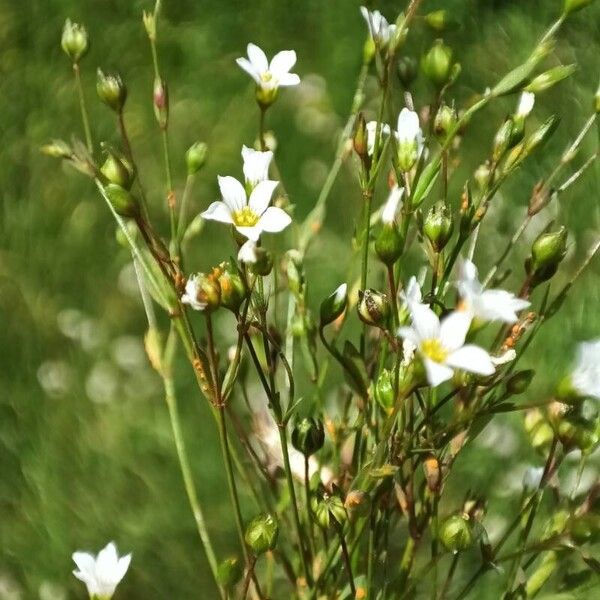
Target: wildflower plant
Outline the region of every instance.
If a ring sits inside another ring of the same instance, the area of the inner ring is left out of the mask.
[[[534,241],[516,290],[507,289],[503,268],[515,244],[542,212],[593,165],[597,151],[577,171],[571,165],[598,116],[600,98],[590,99],[590,116],[554,168],[535,185],[523,221],[484,276],[478,269],[479,234],[492,204],[503,201],[499,192],[525,161],[551,143],[558,120],[554,115],[537,127],[530,122],[532,112],[543,103],[543,92],[572,74],[572,66],[548,67],[548,58],[566,20],[592,1],[568,0],[526,60],[465,104],[452,92],[462,70],[454,51],[440,39],[420,57],[420,69],[431,85],[429,97],[413,94],[405,41],[429,26],[442,33],[448,16],[444,10],[426,14],[422,0],[410,0],[402,13],[388,17],[361,7],[366,24],[362,66],[352,108],[339,142],[338,153],[315,205],[303,220],[296,216],[293,193],[278,174],[275,144],[267,143],[266,121],[286,87],[300,85],[294,50],[283,50],[270,60],[255,43],[235,62],[255,80],[259,120],[256,142],[242,147],[239,174],[218,176],[219,198],[203,198],[200,216],[190,215],[188,201],[210,151],[199,141],[185,155],[188,176],[182,192],[171,177],[169,91],[159,63],[157,26],[160,4],[142,17],[152,51],[154,78],[152,101],[164,145],[166,234],[156,217],[162,208],[149,203],[127,130],[127,89],[121,77],[98,69],[97,96],[116,114],[120,148],[94,142],[80,76],[89,40],[84,27],[66,20],[61,43],[74,68],[86,142],[55,140],[42,148],[47,155],[63,159],[92,181],[118,226],[119,238],[130,251],[148,321],[145,343],[149,360],[161,378],[186,492],[220,598],[466,598],[489,577],[503,588],[505,600],[535,596],[543,586],[564,589],[574,581],[560,561],[576,561],[582,574],[597,574],[600,564],[589,549],[600,533],[598,488],[567,490],[557,476],[566,455],[579,450],[580,471],[599,442],[600,352],[598,340],[581,344],[571,372],[556,380],[554,393],[542,402],[527,401],[524,395],[535,373],[518,367],[542,326],[555,315],[600,246],[594,242],[584,262],[571,274],[562,267],[569,240],[566,229],[550,222]],[[523,428],[541,461],[525,473],[513,520],[496,540],[488,535],[488,502],[481,490],[466,490],[462,499],[445,493],[457,459],[487,425],[509,411],[524,415]],[[213,541],[218,530],[206,522],[182,436],[173,376],[180,346],[215,420],[239,545],[239,557],[217,557]],[[358,203],[355,238],[349,245],[360,268],[346,277],[331,272],[331,292],[314,315],[304,261],[324,222],[334,182],[343,161],[354,170]],[[501,121],[457,199],[449,192],[474,115],[507,96],[514,97],[514,112]],[[77,577],[85,582],[92,597],[109,598],[129,565],[129,556],[119,559],[112,544],[96,557],[76,552]],[[185,255],[189,246],[206,243],[211,233],[230,237],[232,251],[219,264],[191,263]],[[217,335],[213,322],[226,311],[237,342],[229,350]],[[376,115],[367,111],[365,85],[368,76],[377,80]],[[325,394],[326,378],[338,373],[336,393]],[[270,236],[285,240],[287,252],[271,250]],[[254,507],[241,505],[241,487],[254,496]],[[198,221],[216,221],[214,229],[198,228]],[[169,315],[166,329],[156,311]],[[260,386],[261,393],[249,395],[250,385]],[[565,284],[554,285],[559,271]],[[549,514],[544,528],[539,516]]]

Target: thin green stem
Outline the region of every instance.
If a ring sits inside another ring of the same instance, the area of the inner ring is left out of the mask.
[[[73,68],[79,100],[81,116],[85,135],[87,151],[91,154],[93,154],[93,146],[92,137],[84,91],[81,79],[80,67],[78,63],[74,63]]]

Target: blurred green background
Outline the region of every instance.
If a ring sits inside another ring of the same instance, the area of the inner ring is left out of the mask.
[[[95,69],[119,70],[130,88],[126,116],[146,189],[160,226],[165,225],[162,203],[164,189],[160,139],[151,108],[152,66],[140,13],[153,7],[150,0],[31,0],[23,2],[0,1],[0,487],[0,600],[84,598],[83,588],[71,575],[71,553],[77,549],[99,550],[110,538],[135,556],[119,597],[134,599],[214,597],[214,591],[183,490],[159,380],[147,364],[141,344],[145,323],[127,252],[115,242],[115,225],[89,181],[39,153],[38,147],[52,137],[83,136],[69,61],[60,50],[60,33],[66,16],[87,26],[92,46],[81,67],[96,140],[117,141],[112,113],[95,98]],[[183,152],[194,140],[205,140],[210,148],[209,162],[193,190],[194,213],[217,197],[216,174],[241,174],[240,147],[254,142],[258,117],[248,77],[233,62],[253,40],[270,53],[294,47],[303,84],[282,94],[268,121],[279,141],[276,159],[297,214],[304,217],[313,205],[334,154],[338,134],[348,112],[361,59],[366,27],[353,0],[165,0],[159,31],[159,54],[171,95],[171,146],[179,192],[185,175]],[[575,136],[589,115],[600,72],[600,6],[596,5],[567,22],[550,64],[578,62],[574,77],[539,97],[531,126],[557,112],[563,120],[546,153],[529,161],[498,197],[482,231],[478,265],[485,272],[504,240],[521,221],[532,185],[552,168],[566,143]],[[444,36],[464,68],[458,84],[451,92],[459,106],[526,57],[533,43],[560,10],[561,0],[425,0],[425,9],[448,8],[460,26]],[[451,485],[461,497],[466,477],[472,489],[484,490],[490,496],[490,529],[500,527],[515,509],[519,483],[526,464],[536,460],[523,442],[519,418],[502,418],[463,456]],[[179,380],[182,413],[196,480],[220,557],[236,549],[236,541],[216,435],[205,404],[196,393],[183,359]],[[576,341],[600,335],[600,264],[598,260],[582,279],[562,311],[536,340],[529,361],[539,372],[529,398],[541,398],[569,362]],[[360,200],[351,160],[347,162],[332,193],[326,226],[307,258],[313,305],[348,275],[352,258],[347,250]],[[571,274],[598,233],[600,169],[593,167],[549,212],[570,229],[570,252],[561,277]],[[499,123],[517,101],[512,97],[495,104],[474,119],[464,141],[464,157],[450,190],[456,202],[463,182],[481,160]],[[230,249],[220,244],[222,230],[211,224],[195,244],[187,265],[205,271]],[[416,57],[437,37],[418,22],[406,50]],[[526,236],[512,255],[515,286],[532,236]],[[414,88],[417,107],[429,102],[432,90],[420,80]],[[402,1],[373,3],[391,18],[403,7]],[[595,131],[585,141],[578,165],[597,148]],[[368,82],[367,113],[374,107],[375,82]],[[218,324],[225,338],[231,339],[231,322],[225,318]],[[485,597],[499,597],[490,582]],[[598,471],[586,471],[588,485]]]

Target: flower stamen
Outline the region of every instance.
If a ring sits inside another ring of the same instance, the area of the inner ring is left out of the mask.
[[[443,363],[447,359],[449,352],[444,348],[439,339],[432,338],[434,339],[427,339],[422,341],[420,350],[423,355],[435,362],[439,363]]]
[[[251,227],[257,224],[260,218],[249,206],[245,206],[240,210],[233,212],[233,220],[235,225],[239,227]]]

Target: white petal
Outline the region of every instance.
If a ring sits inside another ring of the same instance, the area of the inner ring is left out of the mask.
[[[126,573],[131,563],[132,553],[120,558],[118,562],[117,567],[115,571],[115,576],[117,583],[122,580]]]
[[[248,226],[236,226],[236,230],[242,235],[248,239],[254,242],[258,241],[262,232],[261,228],[258,224],[250,227]]]
[[[99,553],[96,559],[96,570],[100,573],[110,573],[116,568],[118,561],[118,555],[116,546],[113,542],[109,542]]]
[[[381,217],[382,223],[389,225],[393,224],[401,204],[402,197],[404,192],[404,188],[401,188],[395,185],[390,192],[387,200],[382,212]]]
[[[497,320],[509,323],[515,323],[518,319],[517,313],[530,306],[530,302],[514,296],[515,295],[504,290],[496,289],[483,291],[481,295],[472,299],[472,308],[476,316],[484,320],[492,321]]]
[[[440,322],[438,317],[432,309],[428,305],[417,303],[412,303],[409,308],[412,318],[412,324],[420,340],[424,340],[437,339],[440,334]]]
[[[271,151],[262,152],[243,146],[242,150],[243,166],[244,175],[247,182],[254,186],[259,182],[268,179],[268,170],[273,157],[273,152]]]
[[[423,363],[425,367],[428,382],[433,388],[452,378],[453,374],[453,370],[447,366],[443,364],[435,362],[426,357],[423,357]]]
[[[291,222],[291,218],[283,209],[276,207],[268,207],[260,219],[257,225],[263,232],[276,233],[285,229]]]
[[[398,118],[397,130],[398,140],[401,142],[415,142],[422,133],[420,127],[418,114],[414,111],[412,111],[405,107],[401,111]]]
[[[421,289],[416,277],[412,276],[409,281],[406,287],[404,292],[401,293],[401,296],[404,301],[406,305],[410,307],[411,303],[422,303],[422,294]]]
[[[218,176],[218,182],[223,201],[233,211],[239,211],[246,205],[247,199],[245,189],[239,181],[233,177],[229,176],[224,177]]]
[[[207,220],[211,220],[230,224],[233,222],[231,210],[224,202],[216,201],[211,203],[205,211],[201,213],[201,217]]]
[[[276,79],[279,79],[289,72],[296,62],[297,59],[296,52],[292,50],[285,50],[277,53],[272,59],[269,66],[269,71],[274,75]]]
[[[523,92],[520,97],[518,106],[517,111],[517,116],[522,117],[527,117],[531,112],[534,106],[535,102],[535,97],[534,93],[530,92]]]
[[[268,71],[269,67],[268,60],[263,50],[256,45],[251,43],[249,43],[247,47],[247,52],[250,62],[259,74]]]
[[[405,340],[407,340],[416,346],[420,343],[420,338],[417,332],[411,327],[400,327],[397,334]]]
[[[278,85],[281,87],[286,87],[298,85],[300,82],[300,77],[296,74],[288,73],[281,76],[278,80]]]
[[[473,262],[468,259],[464,259],[459,264],[459,282],[468,282],[477,281],[478,273],[477,269]]]
[[[482,375],[490,375],[494,373],[495,368],[489,354],[483,349],[474,345],[466,345],[451,353],[446,360],[446,364],[455,368]]]
[[[245,58],[241,57],[236,59],[236,63],[254,79],[256,83],[260,83],[260,75],[252,64]]]
[[[454,311],[448,315],[441,321],[440,330],[440,340],[443,347],[449,350],[455,350],[463,346],[468,331],[471,324],[472,318],[469,313],[462,311]]]
[[[253,190],[248,201],[249,208],[257,215],[262,215],[267,209],[270,203],[274,191],[280,182],[267,180],[265,181],[260,181]]]
[[[238,253],[238,261],[248,264],[252,264],[256,263],[257,259],[256,250],[256,244],[253,240],[248,239],[241,247]]]
[[[72,558],[82,575],[91,575],[94,573],[95,565],[95,558],[92,554],[84,552],[76,552],[72,554]]]

